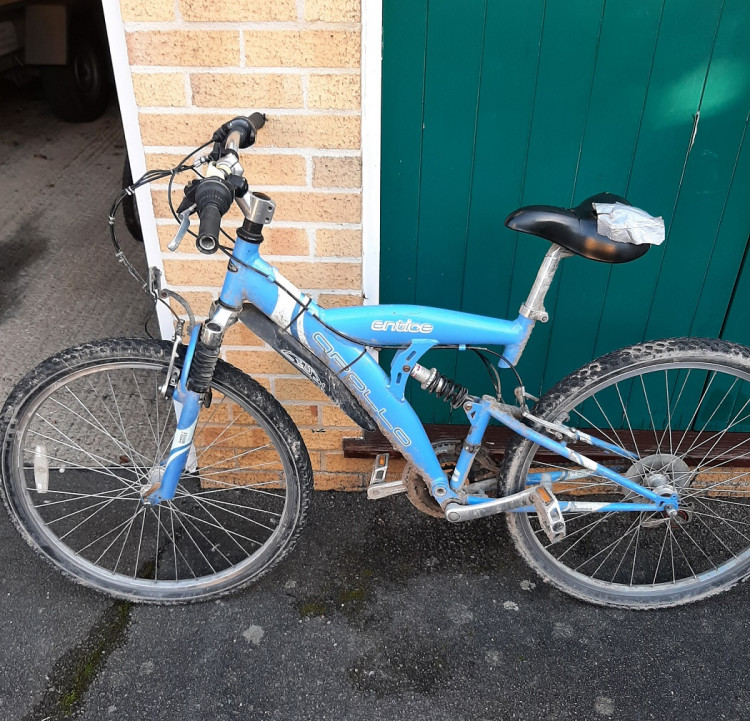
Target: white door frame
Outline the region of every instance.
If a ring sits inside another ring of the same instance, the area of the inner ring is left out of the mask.
[[[128,56],[124,26],[121,13],[119,0],[102,0],[115,82],[121,114],[126,145],[133,179],[140,178],[146,171],[144,146],[141,137],[137,107]],[[145,186],[136,190],[136,196],[144,243],[144,247],[148,266],[158,268],[163,274],[164,268],[156,230],[155,216],[149,188]],[[157,303],[156,308],[160,331],[162,338],[171,339],[174,333],[174,321],[171,311],[162,303]]]
[[[362,173],[363,280],[364,303],[368,305],[379,303],[380,257],[380,187],[381,165],[382,43],[382,0],[362,0],[362,119],[361,123]]]

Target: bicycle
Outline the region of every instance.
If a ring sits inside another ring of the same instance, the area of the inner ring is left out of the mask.
[[[3,498],[24,540],[69,578],[113,596],[141,602],[170,603],[216,598],[258,579],[291,552],[310,509],[314,474],[301,434],[279,402],[252,378],[218,358],[224,334],[233,323],[242,322],[328,395],[363,429],[379,429],[408,461],[402,480],[387,481],[388,456],[377,457],[368,493],[371,499],[404,492],[419,509],[453,523],[506,513],[512,539],[524,559],[543,578],[566,593],[595,604],[645,609],[683,604],[723,591],[750,574],[748,426],[750,398],[750,349],[726,341],[682,338],[632,345],[586,364],[537,399],[527,393],[515,368],[536,322],[549,320],[543,301],[560,261],[574,254],[613,264],[637,259],[649,248],[614,242],[597,233],[592,202],[628,201],[602,193],[571,209],[527,205],[508,216],[508,227],[553,242],[515,321],[412,305],[389,305],[323,309],[261,258],[259,250],[276,206],[268,195],[248,190],[238,151],[253,144],[266,116],[232,119],[214,133],[212,151],[189,165],[198,148],[173,170],[148,173],[135,186],[189,170],[197,172],[175,214],[181,224],[171,249],[188,233],[192,213],[201,219],[195,243],[202,253],[224,252],[229,256],[224,285],[205,322],[195,323],[188,304],[189,343],[181,343],[186,323],[178,318],[173,342],[115,338],[76,346],[45,360],[15,387],[1,413]],[[409,379],[467,414],[466,439],[432,444],[404,394]],[[495,383],[495,395],[479,396],[419,362],[427,351],[437,347],[477,351]],[[491,419],[515,432],[499,466],[481,444]],[[113,219],[121,194],[109,216],[118,257],[159,302],[183,299],[162,287],[157,272],[144,281],[128,263],[114,235]],[[220,221],[235,201],[245,217],[231,247],[220,244]],[[517,381],[512,404],[504,401],[497,367],[510,369]],[[390,375],[381,368],[371,349],[395,349]]]

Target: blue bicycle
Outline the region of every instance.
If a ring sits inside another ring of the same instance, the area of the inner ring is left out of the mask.
[[[92,342],[56,354],[28,374],[12,392],[0,416],[4,500],[12,518],[29,544],[73,580],[123,599],[164,603],[214,598],[258,579],[290,552],[307,517],[314,475],[302,436],[284,409],[259,383],[218,358],[225,331],[236,322],[243,323],[320,388],[363,429],[379,429],[408,461],[402,480],[386,481],[387,455],[377,458],[369,490],[371,498],[403,492],[420,510],[453,523],[506,513],[512,539],[527,562],[545,579],[567,593],[593,603],[633,608],[666,607],[700,599],[728,588],[750,573],[750,349],[724,341],[686,338],[644,343],[613,352],[580,368],[538,399],[527,394],[515,368],[536,322],[548,320],[543,301],[560,261],[573,254],[613,264],[636,259],[649,247],[617,243],[597,233],[593,202],[628,202],[605,193],[570,209],[530,205],[512,213],[507,226],[552,242],[518,318],[512,321],[409,304],[323,309],[260,257],[264,229],[276,209],[269,196],[248,190],[238,151],[252,145],[266,118],[258,114],[228,122],[214,134],[211,152],[170,171],[148,173],[136,185],[191,169],[196,173],[175,216],[182,222],[172,248],[189,232],[190,215],[198,213],[197,248],[204,253],[224,252],[229,256],[223,289],[204,324],[190,323],[188,344],[181,344],[185,323],[179,320],[173,342],[121,339]],[[432,444],[404,393],[410,378],[467,415],[466,437]],[[497,392],[479,397],[419,361],[433,347],[476,351],[484,360]],[[499,466],[482,444],[491,421],[515,432]],[[235,201],[246,218],[229,245],[221,245],[220,220]],[[160,286],[158,272],[142,280],[121,252],[112,229],[118,256],[160,302],[181,298]],[[502,397],[498,367],[517,380],[511,401]],[[389,374],[377,363],[373,349],[395,349]]]

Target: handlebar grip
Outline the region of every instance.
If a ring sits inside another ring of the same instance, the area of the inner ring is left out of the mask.
[[[249,116],[248,120],[254,127],[256,131],[260,129],[265,125],[266,119],[265,114],[259,112],[255,112]]]
[[[218,208],[215,204],[209,204],[204,207],[200,215],[200,224],[196,244],[199,251],[206,254],[213,254],[218,248],[218,237],[220,232],[221,214]]]
[[[223,145],[231,132],[238,132],[240,140],[238,144],[240,148],[247,148],[251,146],[255,143],[256,135],[256,131],[264,126],[266,121],[266,116],[262,113],[257,112],[248,117],[240,116],[234,118],[223,125],[213,133],[212,140]]]
[[[213,176],[200,180],[195,192],[195,201],[200,221],[199,230],[196,245],[199,251],[206,254],[213,254],[218,248],[218,240],[220,232],[221,217],[228,211],[234,198],[234,190],[225,182]]]

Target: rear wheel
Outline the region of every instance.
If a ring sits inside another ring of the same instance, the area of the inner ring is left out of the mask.
[[[657,512],[590,512],[566,513],[567,536],[551,544],[534,513],[508,513],[511,534],[522,555],[544,578],[567,593],[597,604],[637,608],[653,608],[682,604],[720,592],[750,574],[750,349],[716,340],[676,339],[632,346],[598,359],[567,377],[542,398],[532,411],[538,417],[579,428],[635,454],[635,462],[612,455],[600,462],[662,495],[678,494],[681,512],[673,517]],[[553,455],[522,438],[505,454],[504,471],[509,481],[508,494],[525,487],[528,473],[568,471],[569,477],[553,482],[553,491],[560,502],[640,502],[644,499]],[[588,456],[597,452],[583,444],[575,449]]]
[[[291,550],[306,517],[312,489],[312,473],[307,451],[296,427],[278,402],[253,380],[221,361],[214,376],[212,406],[201,409],[192,452],[174,498],[155,507],[142,503],[141,490],[159,479],[175,428],[175,404],[158,392],[167,375],[170,345],[158,342],[119,339],[88,344],[65,351],[44,362],[18,385],[6,404],[1,421],[3,487],[10,514],[29,544],[76,581],[121,598],[154,603],[199,600],[222,595],[262,576]]]

